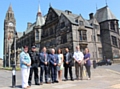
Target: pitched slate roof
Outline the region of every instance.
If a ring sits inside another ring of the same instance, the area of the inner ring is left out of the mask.
[[[30,27],[26,29],[25,34],[27,34],[33,30],[33,27],[37,24],[35,23],[37,22],[33,23]]]
[[[97,10],[96,15],[95,13],[95,17],[99,23],[107,20],[117,19],[111,11],[108,6],[106,6],[102,8]]]
[[[18,39],[19,37],[20,39],[23,35],[23,32],[17,32]]]
[[[71,23],[74,24],[78,25],[79,24],[75,21],[78,16],[79,18],[79,15],[71,13],[68,14],[64,11],[53,8],[53,9],[59,17],[61,14],[61,13],[66,16]],[[85,26],[90,27],[92,27],[89,22],[85,19],[83,17]]]

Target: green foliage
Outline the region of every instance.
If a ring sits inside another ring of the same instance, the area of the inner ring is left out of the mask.
[[[12,67],[1,67],[0,70],[5,70],[12,71]],[[20,71],[20,68],[18,67],[16,67],[16,71]]]

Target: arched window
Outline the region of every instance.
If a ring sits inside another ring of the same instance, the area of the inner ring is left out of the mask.
[[[51,27],[50,31],[50,35],[54,34],[53,33],[53,29]]]
[[[114,21],[112,21],[110,22],[111,30],[114,30],[115,32],[115,26]]]
[[[36,40],[39,40],[39,32],[40,31],[36,30]]]

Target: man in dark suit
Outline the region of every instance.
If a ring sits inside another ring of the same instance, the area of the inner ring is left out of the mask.
[[[65,48],[66,54],[65,52],[64,59],[64,73],[65,81],[69,80],[68,79],[68,70],[69,68],[69,72],[71,80],[74,81],[72,71],[72,66],[74,65],[74,61],[72,55],[72,53],[69,53],[69,49],[67,48]]]
[[[43,47],[42,52],[41,54],[40,52],[40,65],[41,69],[40,74],[40,83],[42,86],[43,82],[43,74],[45,71],[45,83],[49,84],[48,79],[48,71],[49,61],[48,54],[46,52],[46,47]]]
[[[39,59],[39,55],[36,51],[36,47],[34,46],[32,46],[32,50],[29,54],[31,59],[31,65],[29,77],[28,83],[30,87],[31,85],[31,83],[33,71],[34,71],[34,75],[35,85],[39,85],[38,80],[39,80],[38,73]]]
[[[51,49],[51,54],[49,55],[50,65],[51,69],[52,83],[58,83],[57,76],[57,69],[58,61],[58,57],[55,53],[55,49]]]

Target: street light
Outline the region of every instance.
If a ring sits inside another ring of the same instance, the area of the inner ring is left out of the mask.
[[[16,39],[17,33],[15,29],[14,34],[14,62],[16,66]]]

